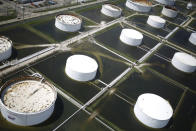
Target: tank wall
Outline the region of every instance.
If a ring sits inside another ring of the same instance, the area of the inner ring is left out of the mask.
[[[24,126],[26,125],[26,121],[27,119],[26,115],[21,114],[17,114],[13,112],[6,109],[1,100],[1,113],[4,118],[8,121],[12,123],[17,125]]]
[[[172,9],[168,9],[164,7],[163,6],[162,14],[168,17],[173,18],[177,16],[177,11],[171,10]]]
[[[149,17],[147,21],[147,25],[148,24],[153,27],[156,28],[163,28],[165,24],[166,23],[160,23],[154,20]]]
[[[175,57],[175,54],[173,58],[172,57],[172,61],[171,61],[173,66],[177,69],[184,72],[191,73],[195,71],[196,70],[196,66],[193,66],[187,65],[183,63]]]
[[[27,121],[26,125],[28,126],[32,125],[36,125],[43,122],[49,118],[52,114],[53,113],[55,104],[52,105],[52,106],[45,111],[43,112],[31,115],[28,115],[27,117]]]
[[[133,2],[131,2],[128,0],[126,2],[126,6],[131,9],[139,12],[149,12],[151,10],[151,6],[145,6],[137,4]]]
[[[82,23],[72,25],[68,24],[64,24],[60,22],[58,22],[60,21],[56,19],[55,22],[55,26],[59,29],[63,31],[70,32],[75,32],[81,29],[81,25]]]
[[[141,44],[142,40],[143,39],[136,39],[127,37],[127,33],[126,35],[127,32],[122,30],[120,37],[120,40],[124,43],[128,45],[135,46],[137,46]]]
[[[2,100],[1,102],[1,112],[4,118],[8,121],[14,124],[21,126],[27,126],[36,125],[43,122],[49,118],[53,112],[54,110],[55,103],[53,103],[53,105],[49,108],[46,110],[42,112],[36,113],[31,113],[33,114],[29,113],[30,114],[26,113],[27,114],[23,113],[17,113],[7,109],[2,103]]]
[[[154,128],[161,128],[165,126],[166,126],[169,121],[170,120],[157,120],[150,117],[144,113],[143,114],[143,110],[139,107],[139,101],[137,101],[134,107],[134,113],[137,119],[142,123],[147,126]]]
[[[192,33],[189,38],[189,42],[190,42],[194,45],[196,45],[196,33],[192,34],[194,33]]]
[[[102,6],[101,13],[108,16],[113,17],[119,17],[121,14],[121,10],[117,11],[115,11],[108,9],[104,6]]]
[[[71,66],[68,64],[66,64],[65,71],[68,76],[73,79],[79,81],[88,81],[94,79],[96,75],[97,71],[98,70],[96,70],[92,72],[87,73],[77,72],[71,69]]]

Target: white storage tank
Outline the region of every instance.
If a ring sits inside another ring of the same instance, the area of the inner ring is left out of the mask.
[[[1,100],[0,100],[2,116],[8,121],[14,124],[22,126],[30,126],[38,124],[43,122],[49,118],[52,114],[54,109],[57,93],[54,86],[47,82],[47,81],[40,78],[27,76],[29,77],[22,77],[14,79],[11,80],[6,82],[1,88],[0,92],[0,96]]]
[[[151,15],[148,17],[147,24],[155,28],[163,28],[166,22],[167,21],[162,18],[158,16]]]
[[[155,0],[158,2],[165,5],[171,5],[169,6],[174,5],[175,1],[176,0]]]
[[[196,58],[186,53],[180,52],[176,52],[178,53],[175,53],[173,57],[171,62],[174,67],[179,70],[183,72],[190,73],[194,72],[196,69]]]
[[[139,46],[142,42],[143,38],[143,34],[138,31],[137,31],[133,29],[123,29],[121,32],[120,36],[120,40],[124,43],[131,46]]]
[[[142,12],[149,12],[150,11],[152,7],[152,3],[150,1],[146,0],[127,0],[126,2],[126,6],[131,9],[135,11]]]
[[[102,5],[101,13],[105,15],[110,17],[114,17],[115,18],[120,16],[122,12],[122,9],[117,6],[110,4],[106,4]]]
[[[149,93],[145,93],[145,94],[140,95],[137,100],[135,105],[134,106],[134,113],[136,117],[140,122],[149,127],[154,128],[161,128],[166,126],[171,118],[173,114],[173,110],[171,106],[168,101],[167,101],[161,97],[157,95]]]
[[[73,55],[68,58],[66,63],[65,72],[67,75],[69,77],[74,80],[79,81],[84,81],[82,82],[93,80],[96,76],[96,74],[98,69],[98,65],[96,61],[92,58],[88,56],[84,55],[79,55],[79,54],[77,55]]]
[[[172,18],[175,18],[177,15],[177,9],[173,7],[169,6],[164,6],[161,13],[165,16]]]
[[[191,33],[191,34],[189,38],[189,42],[190,42],[194,45],[196,45],[196,33]]]
[[[63,31],[70,32],[75,32],[81,29],[82,21],[82,19],[75,15],[71,14],[60,14],[62,15],[57,15],[55,21],[55,26],[59,29]]]
[[[8,59],[12,54],[12,41],[7,38],[8,37],[0,36],[0,61]]]

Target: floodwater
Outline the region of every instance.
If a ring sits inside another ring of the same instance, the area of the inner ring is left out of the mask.
[[[106,128],[106,127],[101,124],[90,115],[89,115],[83,111],[81,111],[78,113],[66,123],[61,126],[57,131],[110,131],[110,130]]]
[[[42,123],[38,125],[25,127],[21,126],[17,126],[7,121],[2,117],[1,112],[0,115],[0,130],[3,131],[27,131],[25,130],[31,131],[35,131],[51,130],[53,129],[60,124],[67,118],[73,114],[77,109],[77,107],[72,104],[67,100],[63,98],[60,94],[58,94],[57,99],[55,104],[55,108],[53,113],[51,117],[49,119]],[[10,76],[3,80],[1,84],[2,84],[6,81],[14,78],[15,77],[24,76],[28,75],[21,71],[17,73]]]
[[[193,19],[192,21],[188,26],[194,29],[196,28],[196,19]]]
[[[65,72],[66,61],[68,57],[74,54],[84,54],[96,59],[99,65],[99,70],[96,77],[92,82],[94,83],[95,80],[100,79],[104,82],[108,83],[114,79],[127,68],[127,66],[121,62],[117,62],[110,59],[108,59],[113,57],[109,56],[107,59],[107,56],[101,56],[101,54],[97,52],[93,52],[94,54],[87,52],[83,51],[85,52],[69,52],[61,53],[52,57],[33,66],[33,68],[40,72],[46,76],[56,84],[59,86],[66,92],[82,103],[84,103],[91,99],[94,95],[100,91],[100,89],[92,85],[91,86],[91,82],[78,82],[73,80],[68,77],[67,76]],[[115,72],[113,71],[116,70]]]
[[[87,12],[86,10],[84,11],[76,11],[83,16],[84,16],[98,23],[101,23],[103,21],[108,22],[114,20],[113,18],[109,17],[106,16],[101,13],[101,6],[99,7],[93,8],[89,8]]]
[[[132,61],[140,59],[144,54],[146,54],[145,48],[143,48],[143,46],[149,48],[147,49],[154,47],[158,42],[158,41],[153,39],[149,37],[144,34],[143,34],[144,36],[142,44],[138,47],[135,47],[127,45],[121,42],[119,38],[120,36],[120,34],[123,28],[119,25],[116,25],[116,26],[94,37],[98,40],[98,41],[102,43],[107,47],[107,46],[117,51],[126,56],[130,57]]]
[[[81,42],[83,43],[75,46],[74,47],[74,51],[75,49],[77,54],[77,51],[88,53],[88,55],[90,55],[96,58],[99,64],[99,71],[101,75],[97,78],[99,79],[103,81],[103,82],[108,84],[113,80],[120,74],[129,67],[127,65],[125,60],[123,60],[117,56],[102,48],[96,45],[90,40],[85,40]],[[103,87],[103,85],[102,85],[98,87]]]
[[[196,46],[189,42],[189,38],[192,32],[188,31],[184,29],[180,29],[172,35],[169,39],[169,41],[170,41],[175,44],[179,46],[184,48],[185,49],[189,50],[195,53],[196,53]]]
[[[0,35],[6,36],[7,37],[11,39],[13,43],[14,53],[12,55],[11,59],[14,58],[20,59],[26,56],[30,55],[43,49],[43,47],[37,47],[37,45],[48,43],[49,43],[48,41],[31,32],[26,29],[22,27],[18,26],[19,27],[9,28],[8,30],[0,31]],[[25,48],[26,45],[34,45],[30,47],[32,48]],[[21,49],[18,49],[19,48]]]
[[[137,119],[134,114],[133,110],[133,106],[128,103],[115,95],[108,95],[103,99],[102,97],[102,100],[98,101],[98,103],[94,105],[92,105],[88,108],[93,108],[93,112],[95,111],[98,112],[97,118],[98,117],[115,129],[117,130],[121,130],[132,131],[130,130],[137,131],[155,131],[153,130],[162,131],[180,131],[178,130],[187,131],[193,129],[193,123],[195,122],[196,110],[195,111],[196,104],[195,102],[196,98],[195,94],[193,94],[189,92],[186,93],[186,94],[183,102],[179,109],[169,122],[167,126],[161,129],[154,129],[147,127],[137,120]],[[174,94],[172,95],[177,95],[173,92]]]
[[[196,91],[196,72],[191,73],[189,74],[190,73],[185,73],[178,70],[174,67],[172,66],[171,62],[169,62],[157,56],[153,55],[148,61],[147,59],[147,63],[151,63],[149,64],[153,65],[149,67],[153,69],[154,70],[155,70],[160,73],[186,86],[195,91]]]
[[[155,53],[162,57],[166,59],[167,59],[171,60],[176,52],[177,52],[179,51],[175,49],[166,45],[164,45]]]
[[[184,90],[177,86],[168,82],[167,81],[162,79],[158,76],[153,73],[149,70],[147,70],[143,73],[133,72],[124,82],[116,87],[119,91],[120,92],[119,95],[124,95],[136,101],[139,95],[143,94],[144,93],[153,93],[158,95],[164,98],[169,101],[173,108],[174,109],[175,109],[179,101]],[[173,95],[174,94],[176,95]]]
[[[171,32],[174,28],[175,30],[175,26],[170,24],[166,22],[165,26],[164,27],[164,28],[159,29],[152,27],[151,26],[147,24],[148,16],[141,15],[138,15],[134,16],[128,19],[128,21],[129,21],[133,24],[137,26],[137,27],[147,31],[155,35],[159,35],[163,37],[164,37]]]

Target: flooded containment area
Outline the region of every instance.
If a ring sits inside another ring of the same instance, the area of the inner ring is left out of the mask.
[[[196,131],[196,46],[195,23],[196,17],[195,8],[190,6],[190,2],[181,0],[78,0],[31,1],[31,3],[18,4],[16,1],[4,1],[2,5],[6,4],[10,8],[4,9],[4,6],[0,6],[0,18],[5,17],[10,20],[0,20],[0,131]],[[9,14],[15,9],[16,18],[9,18]]]

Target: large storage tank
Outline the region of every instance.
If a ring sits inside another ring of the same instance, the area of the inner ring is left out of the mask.
[[[152,7],[152,3],[150,1],[144,0],[127,0],[126,2],[126,6],[131,9],[135,11],[142,12],[149,12],[150,11]]]
[[[0,61],[8,59],[11,55],[12,53],[12,41],[7,38],[8,37],[0,36]]]
[[[163,28],[166,22],[167,21],[162,18],[158,16],[151,15],[148,17],[147,24],[155,28]]]
[[[105,4],[103,5],[102,6],[101,13],[107,16],[114,17],[115,18],[120,16],[122,12],[122,9],[117,6],[110,4]]]
[[[196,33],[191,33],[191,34],[189,38],[189,42],[190,42],[194,45],[196,45]]]
[[[171,5],[169,6],[174,5],[175,1],[176,0],[155,0],[158,2],[165,5]]]
[[[137,31],[133,29],[123,29],[120,35],[120,40],[124,43],[131,46],[139,46],[142,42],[143,38],[143,34],[138,31]]]
[[[180,52],[176,52],[178,53],[175,53],[173,57],[171,62],[174,67],[179,70],[187,73],[191,73],[195,71],[196,69],[196,58],[186,53]]]
[[[154,128],[161,128],[166,126],[171,118],[173,114],[173,110],[171,106],[168,101],[167,101],[161,97],[157,95],[149,93],[146,93],[139,96],[134,107],[134,113],[136,117],[140,122],[149,127]]]
[[[164,6],[161,13],[165,16],[172,18],[176,17],[177,15],[177,9],[173,7],[169,6]]]
[[[8,121],[14,124],[22,126],[29,126],[38,124],[46,120],[52,115],[54,108],[57,95],[57,93],[54,86],[47,82],[47,81],[40,78],[27,76],[29,77],[22,77],[14,79],[11,80],[6,82],[1,88],[0,92],[0,96],[1,100],[0,100],[2,116]]]
[[[82,19],[75,15],[71,14],[60,14],[62,15],[57,15],[56,18],[55,22],[55,26],[59,29],[63,31],[70,32],[75,32],[81,29],[82,21]]]
[[[96,61],[92,58],[88,56],[84,55],[74,55],[70,56],[67,60],[65,70],[65,71],[68,76],[69,77],[74,80],[79,81],[88,81],[93,80],[96,76],[97,71],[98,69],[98,65]]]

